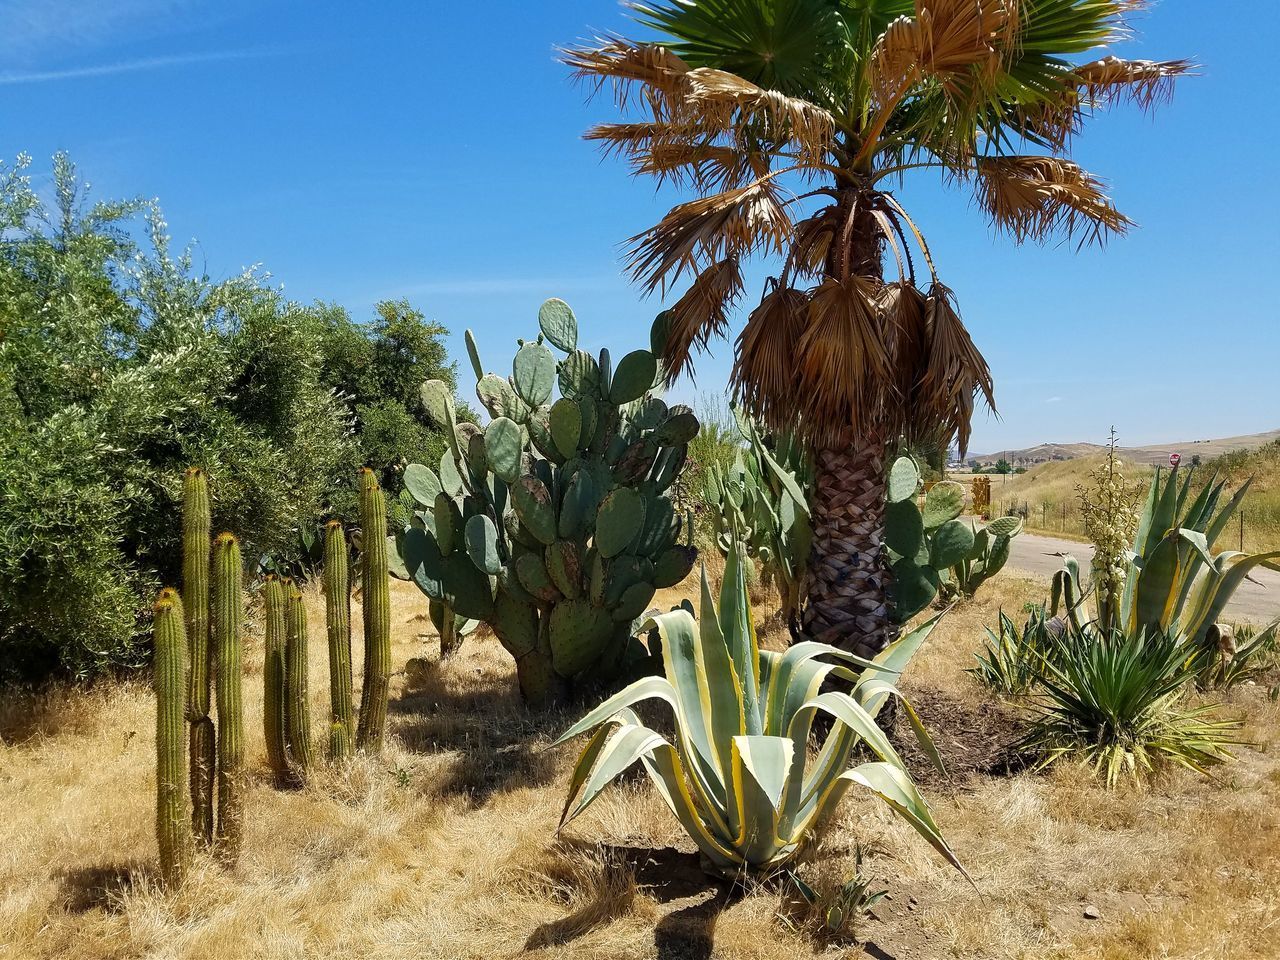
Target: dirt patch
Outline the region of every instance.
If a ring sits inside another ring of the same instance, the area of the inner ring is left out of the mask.
[[[904,711],[897,710],[888,734],[915,781],[926,788],[955,792],[973,789],[978,778],[1009,776],[1025,767],[1025,762],[1013,747],[1023,732],[1020,714],[1014,707],[993,699],[964,700],[935,689],[907,690],[910,701],[930,734],[946,768],[946,775],[940,773],[920,746]]]

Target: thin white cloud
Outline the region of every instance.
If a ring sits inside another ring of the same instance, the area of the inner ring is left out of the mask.
[[[1044,402],[1047,404],[1052,404],[1062,402],[1064,398],[1060,396],[1053,396],[1048,398]]]
[[[106,64],[56,70],[0,73],[0,85],[18,85],[102,77],[195,64],[247,59],[268,55],[266,50],[228,50],[152,57]]]
[[[45,0],[0,0],[0,48],[7,62],[30,65],[50,53],[66,53],[69,49],[101,47],[123,36],[139,39],[186,28],[192,18],[192,0]]]

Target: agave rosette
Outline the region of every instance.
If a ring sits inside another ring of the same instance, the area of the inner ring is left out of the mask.
[[[782,653],[759,650],[743,574],[743,548],[736,544],[729,554],[718,612],[703,571],[701,622],[685,606],[654,617],[651,623],[661,639],[665,675],[640,679],[593,710],[565,732],[557,744],[594,730],[574,770],[561,825],[579,816],[614,778],[640,760],[658,792],[714,870],[725,875],[771,872],[786,865],[803,849],[852,785],[865,787],[885,802],[949,861],[964,872],[894,748],[874,718],[886,699],[901,696],[894,684],[906,662],[925,640],[937,618],[903,637],[871,662],[822,643],[802,642]],[[646,700],[659,700],[671,709],[674,731],[671,738],[645,725],[633,708]],[[807,749],[814,719],[820,712],[830,717],[830,729],[812,762]],[[922,745],[940,767],[938,755],[909,703],[901,701]],[[852,752],[862,742],[878,759],[849,768]],[[852,691],[820,690],[828,678],[849,681]]]

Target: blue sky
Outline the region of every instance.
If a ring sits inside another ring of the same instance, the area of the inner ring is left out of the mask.
[[[589,123],[614,115],[608,98],[589,104],[554,60],[554,46],[628,24],[615,0],[459,4],[387,1],[377,4],[172,0],[0,0],[0,157],[31,153],[42,175],[54,150],[68,149],[99,197],[159,196],[176,242],[198,238],[197,259],[217,278],[259,263],[297,300],[337,300],[363,319],[378,299],[404,297],[451,329],[453,353],[462,357],[462,331],[472,326],[492,367],[509,354],[513,338],[536,331],[536,307],[546,296],[559,295],[575,306],[588,345],[624,350],[643,345],[659,300],[645,300],[622,274],[620,242],[652,223],[672,201],[579,138]],[[928,234],[943,279],[958,292],[963,316],[994,369],[1001,420],[976,415],[974,451],[1049,441],[1103,440],[1113,422],[1125,443],[1159,442],[1256,432],[1280,427],[1280,335],[1275,288],[1267,278],[1280,253],[1280,178],[1275,177],[1274,93],[1259,75],[1272,58],[1280,16],[1271,0],[1229,0],[1230,19],[1208,15],[1218,4],[1165,0],[1139,19],[1137,38],[1118,52],[1130,57],[1193,57],[1203,67],[1153,119],[1127,108],[1097,119],[1078,143],[1077,160],[1110,181],[1112,197],[1142,227],[1103,250],[1024,246],[993,237],[966,195],[926,178],[909,181],[899,195]],[[698,384],[677,388],[687,399],[726,382],[732,344],[720,343],[698,363]]]

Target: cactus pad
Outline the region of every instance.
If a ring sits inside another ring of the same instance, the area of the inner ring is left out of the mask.
[[[567,303],[557,298],[552,298],[545,301],[540,307],[538,316],[540,329],[550,343],[565,353],[573,353],[577,348],[578,327],[576,317]]]
[[[657,370],[656,359],[649,350],[637,350],[625,355],[618,364],[613,376],[609,394],[609,402],[619,406],[639,399],[653,386]]]
[[[549,428],[552,440],[557,451],[566,459],[574,457],[577,452],[583,427],[581,409],[578,403],[570,399],[562,398],[551,406],[549,414]]]
[[[531,409],[541,406],[549,400],[556,374],[556,366],[554,358],[550,351],[540,343],[526,343],[519,349],[513,362],[512,382],[517,395]]]
[[[556,516],[550,492],[545,484],[534,476],[521,476],[512,488],[513,504],[521,522],[542,544],[549,544],[557,540],[557,527]]]
[[[614,623],[607,612],[581,599],[563,601],[555,606],[549,617],[549,635],[553,667],[559,675],[570,677],[587,669],[603,653],[614,630]]]

